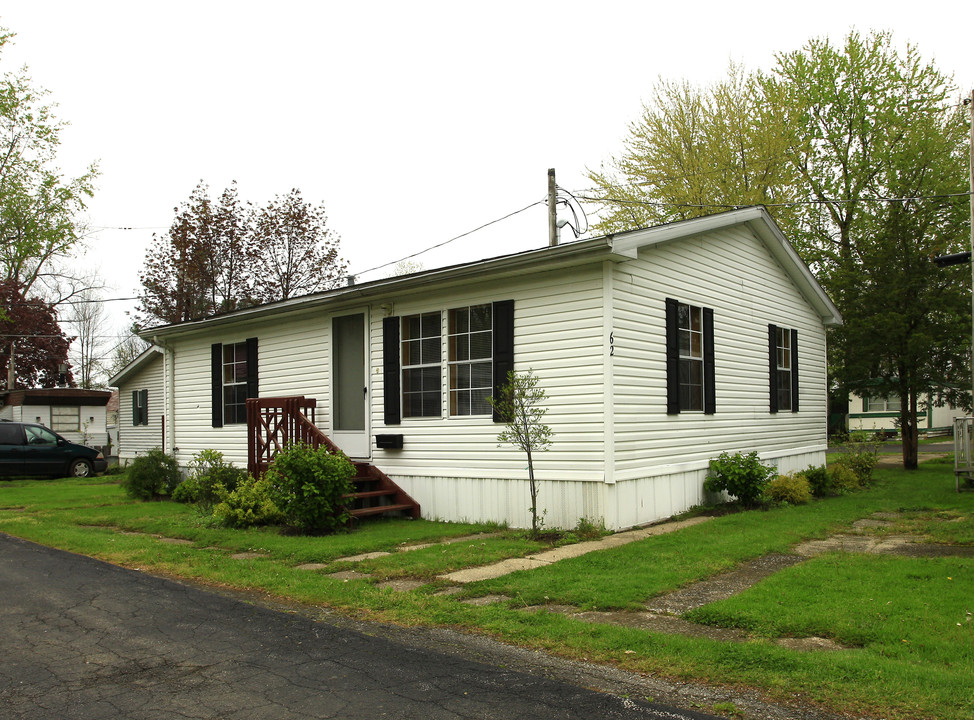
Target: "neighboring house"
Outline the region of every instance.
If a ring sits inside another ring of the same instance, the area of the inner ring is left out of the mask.
[[[100,450],[110,443],[106,422],[106,408],[111,395],[111,391],[89,390],[74,388],[51,388],[17,390],[0,393],[0,419],[40,424],[53,430],[70,442],[86,445]]]
[[[883,397],[861,396],[851,392],[849,400],[848,428],[850,432],[859,430],[876,431],[883,431],[888,434],[899,432],[901,404],[898,396]],[[924,394],[918,397],[917,423],[921,433],[953,432],[953,418],[966,416],[964,409],[947,406],[930,406],[929,395]]]
[[[535,372],[548,396],[546,420],[553,432],[551,449],[534,458],[547,525],[572,528],[583,516],[617,530],[662,519],[705,501],[703,483],[710,460],[724,451],[754,451],[784,472],[824,463],[827,440],[826,326],[840,324],[840,314],[764,209],[746,209],[363,284],[245,309],[204,320],[146,329],[141,336],[164,350],[164,364],[154,358],[146,371],[165,387],[165,409],[149,412],[174,419],[165,425],[165,446],[185,467],[199,450],[215,448],[240,467],[248,461],[247,398],[302,396],[316,399],[316,425],[350,456],[371,461],[420,503],[424,516],[448,520],[497,521],[523,527],[531,524],[524,453],[496,442],[501,425],[487,401],[510,369]],[[140,384],[123,372],[119,385],[123,404]]]
[[[150,449],[164,447],[165,415],[164,359],[161,348],[151,346],[117,374],[110,379],[110,384],[118,389],[118,435],[116,453],[120,463],[124,464]]]

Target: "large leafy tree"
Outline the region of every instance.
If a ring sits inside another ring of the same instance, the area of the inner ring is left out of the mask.
[[[5,72],[0,83],[0,270],[2,279],[16,282],[24,293],[30,293],[39,282],[50,290],[58,283],[53,264],[68,255],[83,235],[79,218],[98,172],[93,164],[78,178],[64,178],[56,164],[63,122],[57,119],[50,104],[46,102],[46,91],[34,87],[24,68],[14,72]],[[14,35],[0,28],[0,53]]]
[[[814,39],[800,50],[778,56],[775,68],[743,79],[737,76],[703,93],[668,84],[634,127],[623,157],[613,160],[611,171],[590,172],[606,208],[650,207],[652,221],[666,221],[711,212],[720,207],[765,203],[842,311],[847,323],[831,335],[830,367],[837,392],[892,393],[901,396],[905,467],[916,467],[917,399],[927,392],[964,399],[951,388],[968,377],[964,347],[970,340],[970,297],[964,278],[930,268],[929,256],[963,248],[969,227],[966,217],[966,126],[952,82],[910,46],[898,52],[889,33],[850,33],[841,45]],[[601,229],[611,231],[631,227],[632,210],[606,211]]]
[[[185,322],[259,303],[281,300],[338,286],[346,266],[338,257],[338,236],[327,227],[325,209],[307,204],[296,189],[258,209],[241,201],[235,183],[225,190],[215,202],[210,198],[207,186],[200,182],[187,201],[177,208],[174,222],[165,236],[155,236],[140,277],[141,281],[139,320],[140,324]]]
[[[256,296],[263,302],[281,300],[335,287],[339,284],[347,266],[338,257],[339,238],[327,225],[327,216],[323,205],[314,206],[304,200],[299,190],[293,189],[286,195],[277,197],[262,208],[256,215],[254,233],[261,245],[255,289]]]
[[[0,300],[4,312],[0,320],[0,386],[4,391],[18,388],[55,387],[63,380],[67,385],[73,385],[73,379],[68,361],[68,350],[73,338],[66,337],[58,324],[57,314],[54,306],[40,299],[28,296],[21,284],[13,280],[0,280]],[[9,373],[11,360],[13,360],[13,373]],[[62,366],[66,368],[66,372],[62,373]]]

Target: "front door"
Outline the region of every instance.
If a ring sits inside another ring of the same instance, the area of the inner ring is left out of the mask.
[[[371,450],[368,406],[367,327],[367,312],[332,318],[332,439],[349,457],[365,459],[370,458]]]

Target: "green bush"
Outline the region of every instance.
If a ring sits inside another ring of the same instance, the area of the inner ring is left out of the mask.
[[[330,454],[324,446],[314,449],[304,444],[294,444],[286,447],[277,453],[266,476],[274,489],[273,499],[283,514],[286,525],[301,532],[315,534],[333,531],[345,525],[351,517],[345,506],[344,495],[353,491],[352,479],[356,469],[344,454]]]
[[[856,475],[858,483],[860,487],[866,487],[872,482],[872,474],[878,460],[877,454],[869,449],[861,448],[842,453],[836,462],[847,467]]]
[[[841,462],[836,462],[829,466],[828,471],[833,486],[838,494],[843,494],[858,490],[861,486],[858,477],[854,471],[845,464]]]
[[[739,452],[732,455],[724,451],[717,459],[711,460],[709,472],[704,484],[706,491],[719,492],[725,491],[736,498],[744,507],[753,507],[759,504],[766,484],[778,473],[775,468],[763,465],[758,458],[757,452],[753,451],[745,455]]]
[[[214,508],[213,515],[228,527],[243,528],[257,526],[278,524],[283,520],[283,516],[273,498],[274,489],[269,479],[266,477],[258,479],[247,477],[233,491],[226,493],[223,500]]]
[[[159,449],[153,449],[134,459],[129,466],[121,484],[123,488],[130,497],[141,500],[151,500],[166,492],[171,493],[182,479],[181,473],[174,457],[165,453]]]
[[[180,484],[172,494],[172,499],[178,502],[195,504],[202,513],[209,514],[216,505],[224,500],[227,495],[235,490],[247,477],[246,472],[224,461],[222,452],[213,450],[204,450],[195,455],[190,466],[192,470],[190,477]]]
[[[821,466],[810,467],[797,474],[804,477],[809,484],[812,495],[816,497],[829,497],[836,494],[836,490],[830,474],[827,467],[823,465]]]
[[[773,503],[795,505],[808,503],[812,497],[812,493],[809,481],[803,474],[779,475],[769,482],[765,490],[765,497]]]

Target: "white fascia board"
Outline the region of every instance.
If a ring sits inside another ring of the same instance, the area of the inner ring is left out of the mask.
[[[439,289],[466,286],[474,279],[481,280],[488,276],[498,279],[534,273],[609,259],[619,261],[635,257],[634,249],[621,254],[614,252],[610,238],[600,237],[470,263],[368,282],[287,300],[246,308],[215,317],[175,324],[145,328],[138,334],[149,342],[164,342],[165,338],[209,331],[214,327],[272,317],[276,315],[325,306],[339,308],[346,305],[398,297],[407,294],[424,291],[432,285]]]
[[[164,350],[156,345],[152,345],[144,351],[115,375],[109,379],[109,387],[117,387],[130,376],[142,368],[155,358],[157,354],[161,355],[164,354]]]

